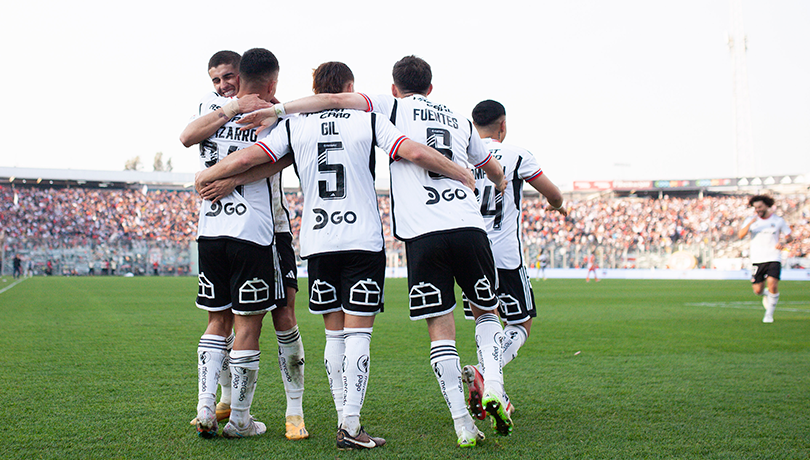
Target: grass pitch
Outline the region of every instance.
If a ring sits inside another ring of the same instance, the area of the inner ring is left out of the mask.
[[[196,278],[36,277],[0,293],[0,414],[8,426],[0,441],[0,458],[241,459],[394,458],[607,458],[794,459],[810,457],[810,283],[780,282],[782,296],[773,324],[762,324],[763,307],[745,281],[618,281],[549,280],[534,283],[539,310],[531,336],[516,360],[505,367],[506,388],[517,408],[513,436],[497,437],[487,423],[478,423],[488,438],[474,449],[457,449],[451,420],[429,365],[429,341],[424,323],[407,319],[406,280],[387,280],[385,313],[377,318],[372,341],[371,379],[362,418],[369,432],[387,438],[388,445],[370,452],[340,452],[335,449],[335,415],[322,364],[324,341],[322,320],[306,311],[305,295],[299,295],[297,315],[307,354],[305,416],[311,439],[295,442],[284,439],[284,396],[275,359],[275,337],[268,317],[262,341],[263,357],[253,414],[268,425],[267,435],[245,440],[202,440],[187,422],[194,417],[196,402],[196,346],[207,316],[193,306]],[[458,348],[463,365],[474,361],[473,324],[458,314]],[[0,291],[14,281],[3,277]]]

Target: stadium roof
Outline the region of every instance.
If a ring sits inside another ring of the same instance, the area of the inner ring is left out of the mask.
[[[573,181],[574,191],[590,192],[595,191],[645,192],[697,191],[703,190],[724,192],[733,191],[746,191],[762,189],[768,189],[785,191],[806,189],[810,183],[810,174],[802,175],[774,175],[754,177],[722,178],[690,180],[622,180],[587,181]]]
[[[187,188],[193,185],[194,175],[190,173],[123,171],[78,170],[66,169],[28,168],[0,167],[0,185],[17,184],[63,187],[79,186],[83,187],[118,188],[124,188],[144,185],[159,188]]]

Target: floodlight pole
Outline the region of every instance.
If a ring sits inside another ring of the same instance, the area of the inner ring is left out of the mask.
[[[735,166],[735,178],[757,175],[758,170],[754,157],[751,109],[748,84],[746,54],[747,50],[747,38],[744,31],[741,0],[730,0],[731,6],[731,31],[728,35],[727,42],[731,56],[732,70],[733,134],[733,162]]]

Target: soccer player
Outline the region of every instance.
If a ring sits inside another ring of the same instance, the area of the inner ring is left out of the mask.
[[[304,386],[304,351],[295,316],[295,296],[298,290],[297,273],[288,205],[283,192],[281,174],[268,174],[264,165],[247,172],[209,185],[209,194],[216,190],[217,194],[212,201],[216,201],[228,195],[237,187],[266,178],[270,180],[274,220],[277,281],[283,279],[283,291],[279,282],[276,297],[280,308],[271,311],[279,349],[278,360],[287,400],[286,421],[286,438],[293,440],[308,438],[303,417],[302,401]],[[228,122],[230,113],[225,113],[227,105],[215,110],[217,96],[234,97],[239,90],[240,82],[238,69],[242,56],[232,51],[219,51],[212,56],[208,64],[208,72],[216,91],[204,97],[200,104],[198,116],[193,119],[181,134],[181,140],[187,147],[205,140],[214,134]],[[219,378],[222,392],[216,411],[218,421],[226,420],[230,414],[231,390],[231,378],[227,355]],[[270,106],[268,102],[252,93],[230,101],[231,106],[228,110],[238,114]],[[229,353],[233,343],[233,333],[227,339]],[[205,107],[211,108],[212,112],[202,115]],[[201,144],[201,155],[205,147]],[[277,102],[274,95],[270,100]],[[196,419],[191,422],[196,425]]]
[[[420,169],[424,167],[462,188],[473,185],[472,175],[466,168],[451,161],[438,152],[408,139],[380,114],[348,110],[327,110],[298,117],[285,119],[265,141],[230,156],[215,167],[200,173],[197,178],[197,186],[205,197],[205,183],[237,173],[265,162],[272,162],[289,153],[294,153],[305,201],[301,230],[301,256],[309,259],[310,311],[324,315],[327,339],[325,362],[340,420],[336,445],[342,449],[373,448],[384,444],[386,440],[369,436],[360,424],[360,410],[368,382],[369,348],[374,316],[383,309],[383,287],[385,267],[384,244],[373,179],[374,145],[384,148],[394,164],[406,164]],[[315,70],[313,88],[317,94],[353,91],[353,77],[346,64],[332,62],[323,64]],[[341,379],[339,391],[334,385],[336,377]],[[336,374],[341,364],[343,375]]]
[[[524,182],[528,183],[547,199],[552,209],[566,217],[567,212],[563,205],[563,197],[559,189],[547,178],[533,154],[525,149],[502,143],[507,133],[505,108],[498,101],[486,100],[476,105],[472,113],[474,125],[489,151],[502,165],[507,183],[506,192],[502,195],[497,193],[495,184],[479,173],[476,178],[476,194],[480,203],[480,211],[484,218],[498,273],[499,283],[497,293],[500,300],[499,308],[500,316],[506,324],[502,346],[503,367],[515,358],[519,349],[526,341],[530,333],[532,320],[536,315],[534,295],[523,259],[523,251],[520,237],[522,226],[522,215],[521,208]],[[482,405],[482,377],[477,366],[468,365],[463,368],[462,374],[469,391],[469,406],[474,417],[481,419],[486,418]],[[468,319],[473,317],[468,302],[464,301],[465,315]],[[513,408],[507,397],[507,411],[511,414]]]
[[[595,281],[598,282],[599,280],[597,273],[598,265],[597,267],[595,256],[595,252],[591,251],[590,255],[585,256],[584,261],[587,267],[588,271],[586,275],[586,282],[589,282],[591,273],[593,273]]]
[[[410,315],[412,320],[426,319],[431,343],[430,362],[453,420],[459,446],[470,447],[484,438],[466,408],[459,356],[455,344],[455,324],[452,312],[456,306],[454,287],[456,281],[472,304],[472,310],[476,320],[475,337],[484,380],[483,405],[493,418],[493,424],[498,434],[507,435],[513,430],[503,397],[503,380],[500,352],[504,332],[497,313],[498,299],[495,292],[498,282],[492,254],[487,240],[485,226],[473,193],[447,177],[426,171],[410,162],[391,162],[390,168],[393,229],[396,237],[405,242],[408,268]],[[359,94],[318,95],[284,104],[277,104],[273,110],[280,112],[309,112],[338,107],[373,111],[385,115],[410,138],[436,149],[458,165],[482,168],[501,192],[505,186],[501,166],[489,153],[469,120],[449,108],[426,98],[432,90],[432,73],[428,63],[416,56],[406,56],[394,65],[392,95],[370,96]],[[248,128],[272,124],[271,111],[265,109],[243,120]]]
[[[537,259],[538,275],[538,279],[541,274],[544,281],[546,280],[546,276],[545,271],[549,264],[549,258],[548,254],[545,250],[541,248]]]
[[[790,243],[792,239],[790,228],[783,218],[775,214],[773,208],[775,202],[772,197],[765,195],[755,195],[749,199],[749,205],[754,208],[755,216],[747,217],[738,232],[739,238],[743,238],[750,233],[751,237],[750,259],[756,269],[751,281],[754,294],[763,296],[762,302],[765,309],[763,323],[772,323],[775,309],[779,299],[778,283],[781,275],[781,261],[782,237],[785,236],[785,243]],[[767,281],[767,290],[762,288]]]
[[[253,419],[250,412],[258,374],[260,353],[259,342],[263,316],[277,307],[277,279],[274,260],[274,223],[270,181],[262,179],[237,188],[225,198],[215,202],[206,200],[202,202],[198,227],[199,277],[198,307],[209,312],[209,322],[198,348],[199,394],[197,412],[197,429],[202,437],[216,436],[218,426],[214,407],[217,383],[226,354],[227,338],[233,328],[236,332],[230,357],[231,385],[238,398],[232,398],[230,420],[223,430],[224,437],[239,437],[261,435],[267,430],[264,424]],[[278,63],[274,55],[267,50],[257,48],[247,51],[240,62],[240,88],[235,101],[227,98],[214,99],[209,106],[202,107],[202,116],[210,112],[233,111],[234,102],[251,93],[266,101],[271,100],[275,92],[278,73]],[[253,144],[259,139],[255,131],[239,132],[234,120],[229,120],[201,146],[201,168],[208,168],[225,158],[228,153]]]

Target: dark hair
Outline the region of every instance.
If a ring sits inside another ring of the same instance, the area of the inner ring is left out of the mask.
[[[411,93],[426,94],[430,88],[432,79],[432,72],[429,64],[421,58],[411,55],[403,58],[394,65],[392,74],[394,83],[399,90],[406,93]]]
[[[348,66],[341,62],[331,61],[320,64],[313,72],[313,90],[316,94],[325,93],[341,93],[346,84],[355,80],[352,72]]]
[[[271,80],[279,70],[279,66],[278,61],[274,54],[268,50],[263,48],[254,48],[245,52],[242,57],[239,67],[240,78],[244,81],[250,83],[258,82],[265,83]]]
[[[755,202],[761,201],[769,208],[775,204],[775,200],[771,197],[767,195],[756,195],[751,197],[749,201],[749,206],[754,206]]]
[[[472,112],[473,121],[476,126],[485,127],[497,122],[502,116],[505,116],[505,109],[503,105],[496,101],[492,100],[484,100],[475,106]]]
[[[241,57],[238,53],[232,51],[226,50],[216,52],[209,60],[208,65],[208,69],[215,68],[223,64],[228,64],[233,65],[234,69],[238,70],[240,65]]]

